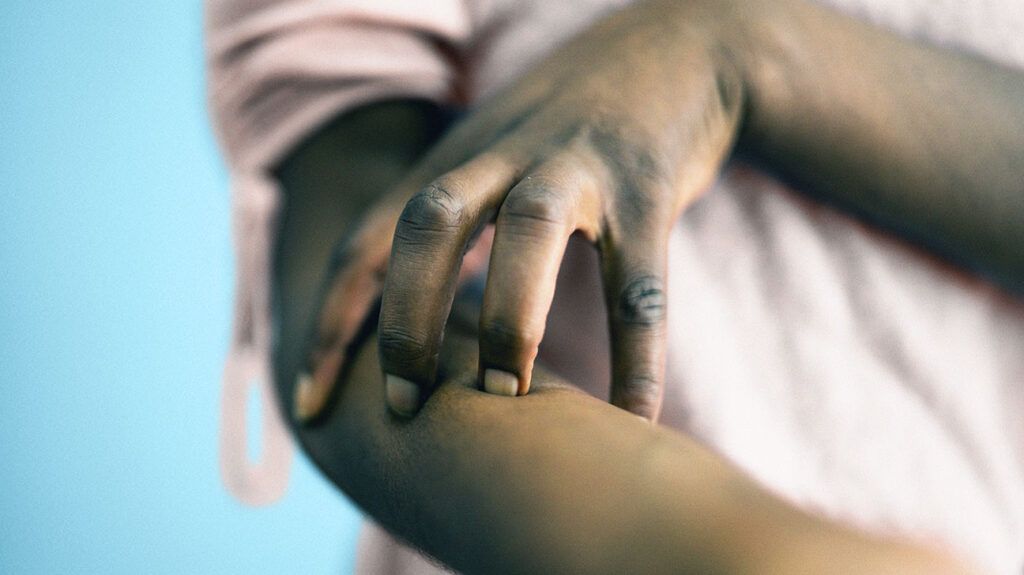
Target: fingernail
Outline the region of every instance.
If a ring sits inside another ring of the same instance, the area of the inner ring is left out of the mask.
[[[400,415],[411,417],[417,412],[419,408],[420,390],[418,386],[407,380],[394,375],[386,374],[386,400],[390,409]]]
[[[314,416],[318,407],[315,395],[315,380],[307,373],[303,372],[298,375],[293,394],[293,417],[300,422],[305,422]]]
[[[486,392],[496,395],[507,396],[517,396],[519,384],[518,379],[515,375],[500,370],[492,369],[486,369],[484,376],[484,388]]]

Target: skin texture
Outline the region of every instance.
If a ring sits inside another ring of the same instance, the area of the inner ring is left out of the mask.
[[[391,241],[408,206],[443,204],[455,170],[462,188],[500,195],[505,159],[493,147],[520,134],[556,90],[543,78],[559,74],[556,64],[543,64],[522,82],[475,112],[436,145],[444,114],[424,103],[390,103],[347,115],[295,151],[278,172],[288,196],[276,255],[275,297],[281,332],[277,343],[277,382],[285,407],[318,425],[303,427],[296,433],[328,476],[393,533],[467,573],[587,572],[964,572],[961,566],[905,545],[871,540],[808,517],[762,493],[739,474],[689,441],[568,390],[538,369],[530,375],[535,391],[517,400],[476,392],[484,366],[512,370],[533,352],[497,357],[484,350],[494,321],[471,326],[445,343],[442,335],[460,254],[450,245],[470,240],[486,218],[457,219],[457,225],[418,230],[427,242]],[[577,57],[615,45],[615,37],[636,53],[634,67],[656,62],[657,74],[648,77],[657,105],[678,112],[699,99],[666,100],[654,80],[708,88],[717,97],[703,100],[720,112],[686,116],[686,128],[632,122],[616,115],[651,109],[650,102],[630,101],[630,106],[602,102],[595,87],[585,116],[600,119],[598,131],[568,121],[570,137],[551,140],[545,163],[523,169],[501,202],[522,182],[538,181],[531,170],[553,165],[535,194],[551,199],[557,193],[575,198],[494,242],[498,254],[506,240],[537,248],[489,284],[481,316],[493,318],[496,288],[512,287],[522,322],[551,297],[542,289],[519,291],[513,279],[531,271],[544,278],[557,242],[574,225],[598,244],[605,262],[630,251],[609,226],[630,220],[624,197],[680,209],[699,194],[735,138],[740,154],[799,182],[822,198],[858,212],[985,272],[1013,290],[1024,284],[1024,79],[1021,74],[965,56],[917,46],[802,2],[641,4],[599,24],[578,42]],[[376,338],[356,339],[402,249],[434,263],[385,299],[380,337],[390,341],[375,358]],[[383,407],[382,370],[413,379],[420,370],[437,370],[416,400],[426,401],[420,416],[408,421],[395,417]],[[659,364],[664,332],[646,324],[649,345],[631,346],[629,336],[613,341],[619,383],[632,366]],[[434,326],[418,333],[427,347],[420,353],[395,360],[393,329]],[[388,305],[427,291],[423,277],[432,271],[439,297],[407,311],[418,316],[388,315]],[[669,155],[672,175],[689,193],[620,183],[658,180],[648,168]],[[636,397],[660,398],[659,379],[627,387]],[[725,122],[727,137],[707,137],[738,102],[738,123]],[[633,93],[605,78],[592,80],[622,99]],[[332,246],[345,233],[324,284],[319,283]],[[606,286],[628,286],[605,267]],[[556,217],[578,218],[564,227],[548,226]],[[316,317],[311,354],[306,325]],[[577,121],[582,109],[556,108]],[[612,145],[603,134],[632,136]],[[678,158],[664,151],[685,140]],[[642,30],[635,41],[617,28]],[[705,135],[705,147],[683,137]],[[618,70],[634,83],[633,70]]]
[[[490,257],[490,277],[481,316],[480,371],[486,388],[488,371],[512,375],[511,394],[526,394],[567,238],[575,232],[600,246],[612,339],[613,403],[650,419],[658,417],[664,375],[666,238],[678,214],[708,186],[731,147],[739,121],[738,76],[710,50],[703,30],[687,30],[685,42],[661,42],[677,32],[663,23],[661,11],[624,12],[568,46],[458,125],[374,211],[371,217],[388,230],[373,237],[392,245],[380,319],[380,353],[385,372],[421,388],[418,398],[398,410],[410,414],[433,384],[444,322],[450,308],[463,254],[485,222],[495,221],[495,241]],[[336,366],[350,331],[338,326],[327,344],[318,345],[309,382],[323,387],[337,370],[319,368],[325,364]],[[329,298],[349,302],[347,287],[338,284]],[[597,56],[594,45],[619,55],[637,54],[633,59]]]
[[[749,98],[740,153],[796,182],[810,194],[861,215],[985,275],[1015,293],[1024,294],[1024,154],[1024,73],[977,58],[913,43],[870,26],[803,2],[773,2],[774,16],[752,30],[758,49],[751,63],[745,65]]]
[[[398,417],[387,411],[379,381],[380,367],[372,335],[353,357],[334,412],[318,426],[302,428],[298,436],[325,474],[390,531],[462,573],[511,574],[544,573],[647,573],[926,574],[970,573],[965,567],[935,552],[902,543],[871,538],[805,514],[763,492],[731,466],[690,439],[651,424],[573,389],[538,368],[534,375],[534,390],[523,398],[501,397],[476,390],[476,334],[453,326],[440,356],[440,385],[413,420]]]
[[[611,335],[612,403],[649,419],[658,417],[664,374],[666,237],[677,216],[708,186],[731,151],[799,183],[822,199],[857,212],[988,276],[1016,291],[1024,282],[1024,137],[1024,74],[975,58],[920,46],[800,0],[745,1],[640,2],[608,17],[555,52],[503,92],[476,109],[371,206],[338,194],[333,203],[363,217],[339,259],[325,296],[315,341],[296,390],[297,417],[311,420],[325,407],[355,331],[382,291],[380,350],[392,409],[410,416],[435,384],[438,354],[464,254],[486,222],[496,223],[489,278],[481,314],[479,373],[482,387],[498,394],[526,394],[567,237],[575,232],[593,242],[600,250]]]
[[[379,522],[411,544],[465,573],[925,573],[969,573],[963,566],[939,554],[902,543],[869,538],[802,513],[764,493],[733,468],[691,440],[652,425],[583,394],[538,368],[532,392],[521,398],[500,397],[477,391],[477,302],[458,301],[441,359],[440,386],[413,420],[393,416],[385,407],[374,335],[364,335],[345,351],[349,360],[331,401],[314,426],[296,425],[295,434],[325,475]],[[327,211],[319,203],[342,187],[354,195],[373,195],[403,164],[410,165],[438,126],[436,109],[418,102],[394,102],[373,106],[339,119],[302,146],[278,172],[288,194],[277,253],[275,292],[281,331],[274,358],[279,395],[289,410],[295,376],[304,362],[306,318],[317,308],[318,273],[333,241],[323,231],[342,229],[349,217],[342,208]],[[425,135],[418,141],[405,135],[419,129]]]

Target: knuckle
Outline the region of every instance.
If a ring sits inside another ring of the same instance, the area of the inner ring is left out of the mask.
[[[661,380],[650,375],[635,375],[615,384],[613,391],[613,403],[641,415],[654,415],[660,403],[662,385]]]
[[[406,204],[399,218],[399,228],[408,233],[442,233],[451,232],[458,229],[464,221],[465,205],[460,201],[441,184],[433,183],[414,195]]]
[[[625,397],[635,401],[655,400],[660,393],[661,383],[660,379],[652,375],[646,374],[635,374],[625,379],[618,387],[620,393]]]
[[[652,275],[642,275],[630,281],[621,293],[615,310],[619,320],[625,324],[644,327],[653,327],[661,324],[666,319],[666,297],[664,281],[659,277]]]
[[[502,207],[502,215],[507,220],[529,222],[533,224],[551,225],[564,226],[568,215],[567,205],[563,197],[551,189],[554,187],[537,181],[528,186],[513,191],[506,199]]]
[[[381,357],[391,361],[396,361],[405,364],[418,364],[430,359],[434,354],[426,342],[404,330],[389,328],[382,325],[378,335],[378,346]]]
[[[507,352],[513,354],[525,353],[538,347],[540,342],[540,336],[521,327],[501,319],[485,319],[481,325],[481,334],[480,339],[481,347],[495,353]]]

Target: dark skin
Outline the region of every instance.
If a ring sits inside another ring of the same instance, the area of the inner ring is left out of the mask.
[[[495,119],[541,110],[540,98],[515,108],[515,85],[434,145],[445,124],[435,107],[421,103],[388,103],[347,115],[295,151],[278,172],[288,197],[276,257],[275,297],[282,326],[277,348],[277,384],[285,406],[304,420],[315,417],[322,424],[296,431],[325,473],[384,525],[418,547],[467,572],[621,572],[625,565],[658,571],[785,572],[965,572],[955,562],[906,545],[870,539],[808,517],[761,493],[740,475],[686,439],[645,425],[621,412],[567,390],[539,369],[528,376],[540,390],[516,401],[475,392],[486,366],[532,365],[534,350],[508,345],[508,357],[495,359],[485,351],[491,320],[448,339],[449,356],[441,354],[448,295],[460,254],[428,240],[418,248],[421,258],[441,257],[431,269],[446,269],[438,298],[409,310],[419,317],[386,316],[403,306],[385,292],[384,327],[434,325],[422,333],[433,351],[408,362],[382,349],[380,363],[374,359],[375,337],[352,343],[403,248],[391,241],[401,214],[417,189],[437,195],[435,183],[455,170],[473,183],[493,172],[486,140],[520,133]],[[759,49],[729,55],[730,66],[756,54],[757,63],[739,67],[741,103],[731,137],[745,156],[807,186],[818,196],[861,213],[997,279],[1012,290],[1024,284],[1024,256],[1016,247],[1024,234],[1024,81],[1021,74],[977,59],[919,46],[803,3],[773,1],[771,12],[752,19],[751,6],[738,6],[725,28]],[[661,367],[663,329],[655,322],[640,322],[648,337],[641,346],[618,330],[613,342],[618,404],[647,417],[656,415],[661,380],[642,376],[642,385],[623,384],[638,365]],[[425,416],[406,423],[386,413],[378,376],[424,362],[441,374],[422,386],[440,385],[437,395],[420,394]],[[673,205],[680,209],[697,197],[730,148],[705,146],[704,164],[680,160],[670,172],[685,172]],[[616,155],[557,164],[566,175],[544,177],[546,194],[559,193],[561,183],[609,176],[631,163]],[[488,318],[488,301],[526,302],[510,318],[536,322],[550,296],[542,290],[492,295],[515,282],[491,276],[482,316]],[[673,11],[703,7],[703,3],[643,4],[659,13],[650,42],[674,37]],[[620,145],[571,139],[544,156],[589,153],[637,149],[636,140]],[[521,256],[507,274],[527,274],[516,266],[552,266],[557,241],[540,241],[533,257]],[[644,20],[629,10],[597,26],[593,43]],[[332,245],[346,232],[348,239],[320,299],[317,287]],[[636,472],[652,441],[671,463],[649,476]],[[639,193],[641,187],[608,184],[592,187],[595,205],[609,206],[608,194]],[[728,77],[712,75],[722,110],[732,110]],[[687,14],[685,29],[723,16],[716,10]],[[601,497],[580,497],[577,486],[606,477],[618,479],[595,486]],[[623,530],[650,544],[633,553],[621,545]],[[739,517],[707,532],[694,517]],[[611,228],[600,228],[593,238],[606,256],[616,248],[605,239]],[[415,275],[421,290],[393,291],[417,299],[436,292]],[[308,317],[318,317],[313,355],[308,354]],[[474,230],[459,223],[451,237],[472,240]],[[665,57],[658,64],[687,62],[686,71],[701,69],[693,62]],[[608,455],[606,459],[574,457],[590,449]],[[292,383],[305,368],[314,374],[297,388]],[[551,473],[533,473],[537,461],[549,461]],[[586,215],[586,201],[563,214]],[[482,155],[485,169],[463,170]],[[449,477],[454,460],[467,462]],[[563,526],[544,537],[544,525]],[[613,118],[603,125],[631,125]],[[721,484],[740,486],[720,494]]]
[[[653,420],[660,410],[664,373],[666,236],[680,213],[704,192],[732,151],[802,184],[820,198],[855,211],[986,275],[1016,291],[1024,282],[1024,120],[1024,74],[980,59],[919,45],[800,0],[741,1],[642,1],[610,16],[559,49],[500,94],[479,106],[401,178],[385,177],[389,193],[368,203],[345,180],[321,206],[336,217],[320,216],[315,226],[331,235],[360,221],[332,274],[296,394],[296,416],[311,420],[325,407],[357,326],[381,293],[380,353],[391,409],[408,416],[415,412],[434,384],[440,346],[464,254],[485,222],[496,223],[490,273],[481,315],[479,376],[483,390],[506,395],[526,394],[567,237],[575,232],[599,248],[611,333],[612,403]]]
[[[379,383],[380,366],[373,333],[354,351],[333,411],[316,426],[298,429],[298,437],[325,475],[393,534],[465,574],[605,573],[836,574],[944,575],[973,573],[968,567],[934,550],[862,534],[802,512],[761,490],[751,480],[696,442],[583,394],[538,366],[530,395],[515,399],[478,391],[475,323],[454,318],[440,358],[440,385],[413,420],[392,415],[385,407]]]
[[[380,523],[412,545],[465,573],[622,572],[669,573],[970,573],[967,567],[936,551],[867,536],[806,514],[763,492],[747,478],[694,441],[592,399],[540,368],[534,372],[534,388],[525,398],[505,398],[477,391],[477,340],[474,302],[456,308],[441,359],[441,384],[414,420],[394,416],[385,407],[374,333],[364,333],[348,351],[350,360],[330,404],[314,425],[295,425],[295,434],[325,475]],[[305,317],[315,309],[317,285],[315,266],[332,245],[309,223],[341,216],[321,210],[319,200],[331,197],[342,183],[355,194],[373,194],[381,182],[394,177],[396,162],[414,162],[418,147],[429,147],[428,137],[415,142],[402,136],[409,130],[435,131],[434,107],[418,102],[391,102],[372,106],[342,117],[301,146],[278,173],[291,201],[286,203],[277,255],[275,291],[282,331],[276,351],[276,383],[286,409],[304,352]],[[381,150],[394,152],[399,159],[382,159]]]

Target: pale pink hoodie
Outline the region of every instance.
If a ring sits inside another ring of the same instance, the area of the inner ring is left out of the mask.
[[[804,199],[763,174],[731,167],[713,192],[690,210],[672,233],[670,274],[670,355],[664,421],[710,445],[773,491],[802,506],[868,529],[946,543],[999,574],[1024,574],[1024,304],[896,240]],[[235,330],[225,372],[221,469],[228,488],[245,502],[267,504],[284,491],[292,446],[270,398],[270,250],[281,197],[267,170],[305,136],[342,111],[373,100],[402,95],[448,101],[457,82],[472,104],[515,78],[557,44],[604,13],[629,3],[622,0],[479,0],[420,2],[401,0],[207,0],[207,42],[211,105],[232,176],[238,268]],[[1018,0],[829,0],[822,2],[910,36],[969,49],[1014,66],[1024,67],[1024,5]],[[579,291],[560,290],[548,339],[566,343],[548,355],[581,358],[604,346],[600,308]],[[369,573],[424,573],[438,570],[371,527],[364,537],[359,570]],[[258,466],[247,461],[244,415],[248,384],[258,381],[264,396],[264,459]],[[596,334],[588,342],[566,335],[582,322]],[[572,260],[577,273],[594,274],[585,257]],[[581,368],[564,361],[565,375],[582,379]],[[458,54],[458,68],[445,55]]]

